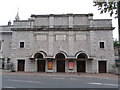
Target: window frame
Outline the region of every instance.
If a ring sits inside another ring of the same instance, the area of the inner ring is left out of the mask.
[[[99,48],[104,49],[105,47],[105,42],[104,41],[100,41],[99,44]]]
[[[24,41],[20,41],[19,44],[19,48],[25,48],[25,42]],[[21,46],[21,43],[23,43],[23,46]]]

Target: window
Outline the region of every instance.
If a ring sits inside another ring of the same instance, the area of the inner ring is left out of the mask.
[[[114,66],[119,67],[120,65],[120,60],[115,60],[116,65]]]
[[[104,48],[104,42],[100,42],[100,48]]]
[[[7,63],[10,63],[10,58],[7,58]]]
[[[20,42],[20,48],[24,48],[24,42]]]

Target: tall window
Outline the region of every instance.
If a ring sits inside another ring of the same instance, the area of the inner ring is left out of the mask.
[[[20,42],[20,48],[24,48],[24,42]]]
[[[104,48],[104,42],[100,42],[100,48]]]

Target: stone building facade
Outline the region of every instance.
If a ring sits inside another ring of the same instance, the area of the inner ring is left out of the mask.
[[[113,34],[112,32],[114,28],[112,26],[112,20],[110,19],[93,19],[93,14],[51,14],[49,15],[32,15],[30,16],[32,17],[27,20],[15,20],[13,25],[10,29],[12,30],[11,53],[10,57],[11,61],[14,65],[15,72],[16,71],[37,72],[74,72],[99,73],[106,73],[111,71],[112,70],[112,66],[115,62],[114,57],[113,38]]]
[[[11,26],[7,25],[9,26],[0,26],[0,68],[3,68],[4,69],[6,65],[6,62],[7,64],[10,60],[11,53],[11,49],[12,35],[12,31],[11,30],[12,26],[10,25]]]

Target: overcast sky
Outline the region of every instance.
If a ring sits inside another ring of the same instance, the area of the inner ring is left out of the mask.
[[[114,19],[114,17],[110,17],[109,14],[100,14],[100,11],[97,10],[97,7],[94,7],[93,4],[93,0],[1,0],[0,5],[0,25],[7,25],[7,23],[10,19],[13,23],[13,19],[14,20],[17,13],[19,7],[19,15],[21,20],[30,18],[30,15],[33,14],[65,14],[69,13],[78,14],[82,14],[93,13],[94,15],[93,19],[113,19],[113,27],[117,27],[116,28],[113,32],[113,36],[114,38],[118,38],[118,23],[117,19]]]

